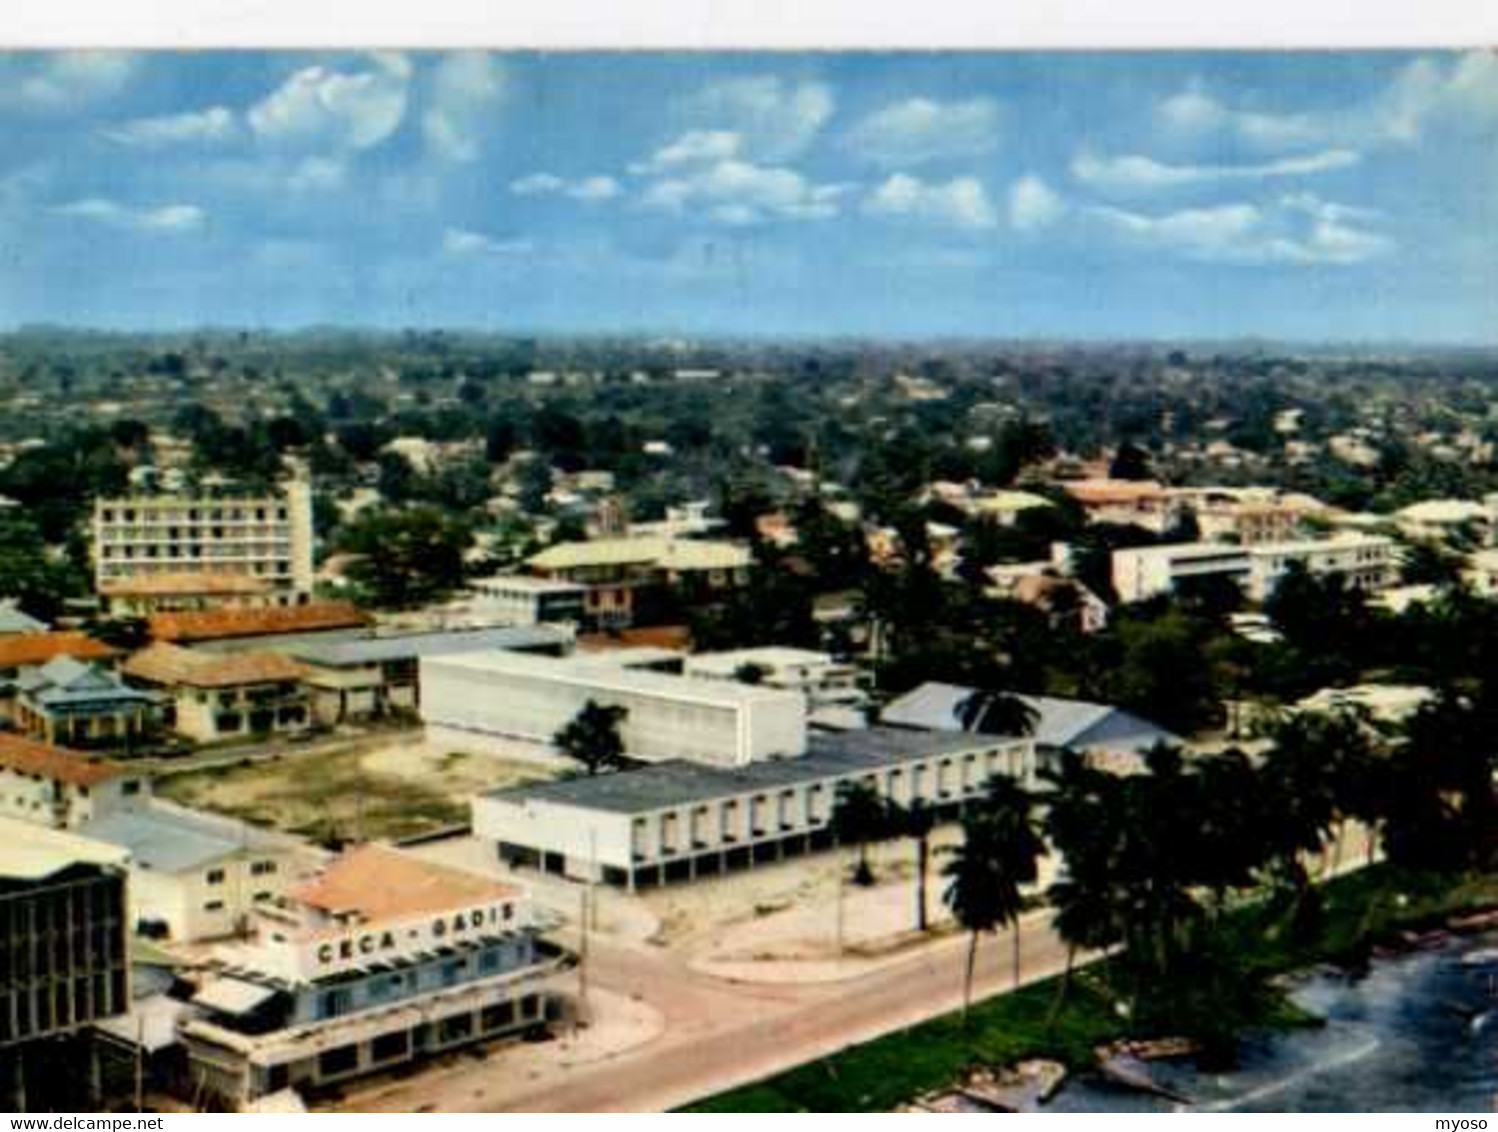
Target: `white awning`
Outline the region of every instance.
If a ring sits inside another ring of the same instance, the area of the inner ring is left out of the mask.
[[[276,993],[274,989],[255,983],[230,977],[221,977],[204,985],[193,998],[194,1003],[224,1013],[239,1015],[248,1013],[269,1000]]]

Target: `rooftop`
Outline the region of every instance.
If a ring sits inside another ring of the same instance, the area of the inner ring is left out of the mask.
[[[0,817],[0,842],[7,848],[0,856],[0,876],[19,881],[41,881],[77,864],[93,864],[119,866],[125,864],[125,854],[118,848],[89,838],[10,818]]]
[[[709,706],[738,709],[757,704],[784,704],[788,697],[799,701],[795,694],[779,690],[724,681],[704,680],[617,665],[599,663],[596,658],[556,658],[501,652],[468,653],[440,658],[441,665],[583,686],[587,689],[648,696],[679,702],[693,702]]]
[[[81,834],[128,850],[137,866],[167,873],[175,873],[200,867],[236,853],[282,851],[297,844],[293,839],[237,820],[177,806],[156,799],[132,809],[117,810],[84,824]]]
[[[527,561],[534,570],[563,570],[589,566],[656,565],[669,570],[702,570],[743,568],[751,563],[751,555],[747,549],[729,542],[664,536],[606,538],[586,541],[561,543],[542,551]]]
[[[30,616],[20,609],[16,601],[12,599],[0,600],[0,635],[43,632],[48,628],[45,623]]]
[[[354,915],[364,922],[407,917],[468,907],[476,903],[514,898],[523,891],[515,885],[502,884],[472,872],[427,861],[387,845],[371,842],[348,851],[333,860],[315,877],[289,891],[289,899],[335,916]]]
[[[1160,741],[1177,742],[1179,737],[1152,723],[1116,707],[1079,700],[1045,696],[1015,695],[1036,714],[1031,736],[1040,746],[1085,749],[1095,746],[1116,749],[1144,750]],[[928,682],[891,702],[880,716],[884,724],[940,731],[962,731],[981,730],[981,720],[966,719],[966,707],[973,696],[985,694],[980,689],[938,682]]]
[[[670,760],[642,768],[589,777],[516,786],[490,793],[489,797],[513,802],[538,801],[625,814],[641,813],[735,795],[787,788],[807,782],[871,771],[925,757],[968,752],[1004,740],[988,737],[980,740],[964,734],[935,733],[876,727],[864,730],[810,735],[807,754],[798,757],[749,763],[733,769],[721,769],[682,760]]]
[[[338,629],[363,626],[369,621],[350,601],[325,601],[289,606],[157,613],[147,618],[150,635],[157,640],[186,642]]]
[[[552,593],[582,593],[587,588],[579,584],[561,580],[520,574],[509,574],[473,579],[468,583],[471,589],[482,592],[488,590],[501,590],[517,593],[547,594]]]
[[[116,656],[118,650],[82,632],[68,631],[64,632],[33,632],[21,633],[0,638],[0,668],[40,665],[58,656],[69,656],[82,660],[102,660]]]
[[[302,666],[285,655],[268,651],[221,654],[198,652],[169,642],[156,642],[132,656],[125,664],[123,670],[126,675],[155,684],[213,688],[299,680],[303,674]]]
[[[0,733],[0,768],[78,786],[91,786],[126,773],[124,767],[107,760],[96,759],[82,753],[8,733]]]
[[[560,628],[542,625],[409,633],[360,639],[301,643],[288,650],[295,657],[308,663],[328,667],[341,667],[464,653],[498,650],[526,650],[567,647],[572,641],[572,633]]]

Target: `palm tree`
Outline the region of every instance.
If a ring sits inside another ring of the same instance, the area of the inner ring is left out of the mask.
[[[625,764],[624,745],[618,729],[627,714],[627,708],[615,705],[604,706],[590,699],[570,722],[557,732],[553,739],[554,745],[570,757],[582,763],[590,777],[596,775],[601,771],[618,769]]]
[[[914,840],[916,848],[916,912],[917,930],[923,933],[928,930],[927,897],[929,849],[930,836],[936,824],[936,813],[923,799],[914,798],[908,807],[892,809],[895,824],[903,835]]]
[[[859,861],[854,876],[855,883],[864,886],[872,885],[874,878],[867,857],[869,843],[888,839],[895,830],[890,806],[872,785],[856,782],[845,782],[839,785],[828,828],[835,840],[840,844],[853,844],[859,847]]]
[[[1038,717],[1037,711],[1019,697],[1008,693],[976,689],[956,706],[957,720],[965,731],[1010,736],[1031,735]]]
[[[1033,820],[1033,800],[1017,783],[1006,777],[995,778],[983,803],[971,809],[963,821],[964,841],[950,850],[951,858],[942,870],[948,882],[943,898],[961,925],[971,933],[965,967],[963,1017],[965,1024],[969,1014],[979,934],[1011,924],[1013,931],[1013,966],[1015,987],[1020,983],[1020,948],[1019,919],[1024,907],[1022,887],[1037,880],[1039,859],[1047,851]]]

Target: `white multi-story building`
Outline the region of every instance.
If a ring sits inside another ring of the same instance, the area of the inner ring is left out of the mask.
[[[633,771],[509,788],[472,799],[474,834],[495,843],[500,857],[512,864],[633,889],[720,874],[831,847],[835,843],[828,822],[844,784],[866,785],[885,798],[906,806],[918,799],[942,817],[955,817],[964,801],[980,796],[995,775],[1009,775],[1031,786],[1035,784],[1035,745],[1031,739],[878,728],[810,737],[806,755],[725,768],[674,760]]]
[[[289,480],[279,493],[256,497],[167,495],[141,495],[97,500],[93,518],[93,551],[96,589],[114,612],[145,614],[166,610],[298,604],[309,599],[313,588],[313,535],[311,486],[304,478]]]
[[[813,714],[840,711],[860,711],[868,700],[864,680],[855,666],[837,661],[829,654],[811,650],[774,646],[766,646],[692,655],[684,659],[683,674],[695,678],[738,682],[797,692],[805,697],[808,711]]]
[[[1341,574],[1354,589],[1375,590],[1393,584],[1397,577],[1397,558],[1394,541],[1381,535],[1344,534],[1330,539],[1267,543],[1248,546],[1205,542],[1132,548],[1113,551],[1111,578],[1121,601],[1134,602],[1173,592],[1179,583],[1202,577],[1221,577],[1239,583],[1252,601],[1264,601],[1290,568],[1297,563],[1315,575]]]
[[[496,575],[473,580],[468,584],[474,598],[468,603],[468,610],[484,623],[500,625],[533,626],[544,623],[582,623],[587,587],[578,583],[526,575]]]
[[[604,656],[559,658],[494,651],[425,657],[420,659],[421,714],[431,736],[449,732],[448,739],[460,747],[488,739],[498,746],[521,743],[543,751],[589,701],[626,710],[619,729],[628,757],[645,761],[684,759],[726,768],[766,759],[799,755],[806,749],[806,703],[802,694],[778,689],[697,679],[623,666]]]
[[[193,1001],[200,1014],[179,1025],[192,1081],[230,1108],[240,1108],[267,1093],[324,1088],[370,1072],[385,1071],[471,1043],[537,1029],[562,1014],[565,1001],[560,983],[570,957],[539,938],[524,890],[477,874],[423,861],[388,846],[368,844],[339,857],[318,874],[257,911],[254,941],[215,950],[215,975],[199,987]]]

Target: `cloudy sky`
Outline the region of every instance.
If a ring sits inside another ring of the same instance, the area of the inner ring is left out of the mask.
[[[0,326],[42,321],[121,327],[314,324],[749,333],[1121,337],[1260,336],[1498,343],[1498,58],[1490,54],[567,54],[0,54]]]

